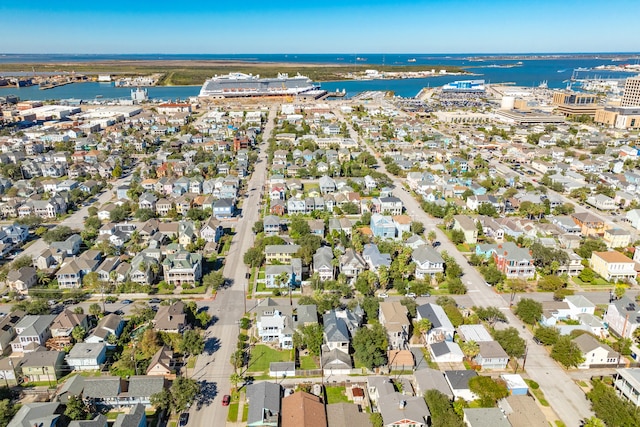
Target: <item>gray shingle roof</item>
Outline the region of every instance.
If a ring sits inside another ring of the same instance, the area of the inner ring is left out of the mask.
[[[119,395],[121,388],[121,381],[120,377],[108,376],[102,376],[104,377],[88,378],[85,379],[84,384],[83,396],[88,399],[95,398],[101,399],[108,398],[114,398]]]
[[[129,383],[128,393],[130,397],[149,397],[154,394],[160,392],[164,389],[165,381],[164,377],[154,376],[145,376],[140,375],[136,376],[130,376]]]
[[[281,409],[281,385],[269,382],[264,382],[260,383],[248,385],[246,394],[249,405],[249,408],[247,421],[248,425],[260,422],[267,418],[275,416],[276,421]]]

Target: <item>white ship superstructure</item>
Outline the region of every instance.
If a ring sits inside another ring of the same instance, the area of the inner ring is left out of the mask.
[[[324,92],[319,85],[313,82],[310,78],[300,75],[293,77],[289,77],[288,74],[279,74],[274,78],[262,78],[258,75],[254,75],[241,73],[229,73],[231,74],[220,76],[216,76],[206,81],[201,88],[199,95],[201,97],[248,97],[271,96],[293,96],[303,94],[314,95],[316,91],[319,93]]]

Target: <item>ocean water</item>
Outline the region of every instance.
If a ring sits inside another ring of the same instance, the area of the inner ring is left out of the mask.
[[[102,61],[136,60],[224,60],[260,63],[261,62],[371,65],[374,70],[376,65],[429,65],[437,69],[437,65],[449,65],[463,67],[477,76],[441,76],[419,79],[379,80],[322,82],[321,87],[330,91],[345,89],[349,97],[364,91],[378,90],[393,91],[397,96],[414,97],[423,87],[438,87],[455,80],[468,79],[483,79],[488,83],[512,83],[519,86],[534,87],[545,81],[550,88],[565,88],[575,68],[591,68],[601,65],[637,64],[640,60],[640,54],[619,53],[602,54],[575,54],[571,55],[533,54],[503,55],[481,54],[434,55],[420,54],[277,54],[245,55],[169,55],[155,54],[133,55],[34,55],[0,54],[0,76],[3,63],[89,62]],[[130,88],[115,88],[113,83],[81,83],[40,91],[38,87],[18,88],[0,88],[0,95],[10,93],[26,100],[71,99],[93,100],[98,96],[105,99],[130,98]],[[200,87],[154,87],[148,88],[150,98],[166,100],[184,99],[198,94]],[[600,71],[594,72],[577,72],[579,78],[626,78],[630,73]],[[504,67],[516,64],[520,66]]]

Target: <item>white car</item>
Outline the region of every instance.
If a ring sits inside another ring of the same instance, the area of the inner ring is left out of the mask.
[[[416,294],[412,292],[408,293],[407,292],[406,297],[412,298],[416,298]]]
[[[388,294],[384,292],[379,294],[378,293],[378,297],[383,298],[388,298]]]

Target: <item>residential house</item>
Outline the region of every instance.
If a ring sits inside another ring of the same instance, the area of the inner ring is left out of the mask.
[[[0,355],[8,353],[8,352],[11,347],[11,343],[15,338],[17,333],[15,328],[25,315],[25,312],[18,310],[13,310],[6,315],[0,318]]]
[[[432,361],[438,363],[462,363],[464,359],[464,354],[458,344],[452,341],[440,341],[429,344],[429,349]]]
[[[265,253],[266,263],[269,264],[276,262],[283,264],[289,264],[300,248],[300,245],[266,245],[264,251]]]
[[[182,250],[172,254],[168,254],[162,263],[165,282],[175,286],[182,286],[186,285],[195,286],[202,277],[202,255],[197,253],[192,253]]]
[[[318,274],[320,280],[323,281],[331,280],[334,278],[333,251],[331,248],[332,247],[324,246],[319,248],[313,256],[313,272]]]
[[[506,242],[496,245],[480,244],[476,246],[476,254],[488,258],[492,256],[496,264],[496,268],[509,278],[514,278],[529,279],[534,277],[535,273],[535,269],[531,254],[528,249],[521,248],[512,242]]]
[[[454,327],[441,306],[436,304],[428,303],[417,307],[417,320],[428,319],[432,325],[431,329],[427,332],[426,343],[434,343],[442,341],[453,341],[455,331]]]
[[[324,404],[320,398],[312,394],[301,391],[297,391],[290,395],[283,398],[281,404],[281,427],[297,427],[301,426],[310,427],[328,427],[327,418]]]
[[[379,250],[377,245],[373,243],[369,243],[364,245],[362,257],[368,265],[371,271],[378,272],[379,268],[382,266],[389,268],[391,264],[391,258],[390,254],[381,254]]]
[[[91,370],[95,370],[97,371],[101,369],[106,360],[106,351],[107,347],[104,342],[94,343],[80,342],[75,344],[68,354],[66,358],[67,365],[75,371]]]
[[[153,320],[153,326],[156,331],[182,334],[184,330],[188,326],[184,309],[185,305],[183,301],[177,301],[170,305],[160,305]]]
[[[55,317],[50,327],[51,333],[53,338],[64,337],[71,337],[72,330],[76,327],[83,327],[86,332],[89,328],[88,315],[76,313],[69,309],[65,308],[62,312]]]
[[[373,404],[378,405],[379,402],[396,391],[390,378],[382,376],[367,376],[367,386],[369,397]]]
[[[281,222],[279,217],[275,215],[269,215],[264,217],[263,222],[263,228],[265,236],[270,236],[279,235],[281,227]]]
[[[591,335],[586,333],[580,335],[572,340],[579,348],[582,353],[584,360],[578,367],[580,369],[601,368],[619,365],[621,358],[620,354],[616,352],[609,346],[600,342],[600,341]]]
[[[56,426],[57,422],[64,412],[64,408],[59,402],[49,402],[37,403],[23,403],[18,411],[7,425],[7,427],[31,427],[33,426],[52,427]]]
[[[540,322],[543,326],[555,326],[559,320],[567,320],[571,313],[569,306],[566,302],[562,301],[557,301],[544,301],[542,304],[543,312],[541,317]]]
[[[118,414],[114,423],[113,422],[113,427],[147,427],[147,420],[145,408],[143,404],[138,403],[133,406],[129,412],[125,414],[121,413]]]
[[[388,343],[392,349],[406,349],[409,337],[410,322],[407,316],[408,314],[407,308],[396,300],[395,302],[381,302],[379,308],[379,318],[380,324],[384,325],[387,331]]]
[[[56,383],[58,379],[65,375],[64,363],[65,351],[36,351],[25,354],[20,364],[20,368],[23,376],[27,378],[29,382],[43,382]]]
[[[437,390],[446,396],[451,400],[453,400],[453,394],[448,384],[442,371],[435,369],[425,368],[414,371],[414,378],[415,382],[414,387],[417,395],[422,396],[429,390]]]
[[[167,347],[164,344],[154,355],[151,359],[148,366],[146,373],[147,376],[162,376],[167,377],[172,376],[173,370],[173,352]]]
[[[618,393],[619,396],[627,400],[636,407],[640,407],[640,368],[627,368],[623,369],[617,369],[614,378],[614,387]]]
[[[445,378],[453,393],[455,399],[461,398],[469,402],[478,399],[478,396],[469,389],[469,380],[474,377],[478,376],[477,372],[472,370],[450,370],[445,372]]]
[[[375,198],[371,200],[373,205],[372,210],[373,212],[378,213],[385,215],[401,215],[403,210],[403,205],[402,201],[398,198],[394,196],[389,196],[385,197]]]
[[[638,327],[640,327],[640,305],[633,300],[626,296],[623,297],[610,303],[605,314],[603,319],[606,324],[608,324],[610,330],[614,332],[618,336],[626,338],[631,338]]]
[[[56,277],[60,288],[79,288],[82,283],[82,278],[87,274],[96,270],[101,262],[101,253],[96,250],[88,250],[78,257],[70,260],[67,257],[67,260],[56,273]]]
[[[478,228],[474,220],[470,217],[466,215],[454,215],[454,221],[453,230],[461,231],[464,235],[464,239],[465,243],[470,244],[476,244],[478,235]]]
[[[374,213],[371,217],[370,222],[370,227],[374,237],[378,237],[384,239],[396,239],[396,227],[391,217],[382,215],[378,213]]]
[[[393,223],[396,229],[396,237],[401,238],[407,234],[411,235],[411,223],[412,221],[410,215],[394,215],[392,217]]]
[[[594,272],[606,280],[613,282],[621,280],[630,280],[635,281],[637,274],[636,267],[636,263],[631,259],[619,252],[615,251],[610,251],[606,252],[593,252],[590,261],[590,265]]]
[[[67,238],[64,242],[52,242],[49,247],[53,250],[57,250],[63,252],[67,256],[73,256],[78,254],[80,250],[80,246],[82,243],[82,237],[78,234],[73,234]]]
[[[631,242],[631,235],[628,231],[621,228],[612,228],[604,231],[603,240],[606,244],[608,249],[619,248],[625,248],[629,246]]]
[[[285,306],[279,306],[269,298],[260,304],[257,309],[257,316],[256,327],[258,336],[262,342],[278,343],[279,347],[285,349],[291,349],[293,345],[292,339],[295,327],[291,307]]]
[[[22,353],[31,352],[44,345],[47,340],[51,337],[51,331],[50,327],[57,315],[25,315],[15,326],[16,338],[11,344],[12,352],[17,353]]]
[[[479,347],[479,352],[474,361],[484,369],[505,369],[509,361],[509,357],[499,343],[495,341],[482,341],[478,343]]]
[[[415,275],[416,279],[424,279],[428,277],[433,278],[438,273],[443,273],[445,265],[444,261],[440,254],[435,249],[429,245],[422,245],[412,251],[412,261],[416,264]]]
[[[430,412],[423,397],[421,396],[409,396],[405,394],[397,392],[393,392],[378,401],[378,408],[383,419],[383,425],[386,427],[425,427],[429,425],[430,416]]]
[[[111,313],[100,319],[96,327],[90,335],[84,341],[88,343],[96,343],[105,342],[108,344],[115,340],[109,336],[119,337],[124,327],[124,321],[118,314]]]
[[[324,347],[321,357],[321,364],[325,376],[340,375],[350,375],[352,371],[353,365],[350,355],[346,352],[336,348],[329,350]]]
[[[344,254],[340,257],[339,262],[339,268],[340,272],[346,276],[350,281],[354,281],[357,277],[360,274],[364,271],[366,267],[366,263],[362,256],[355,251],[355,250],[351,248],[347,248]]]
[[[22,267],[16,270],[10,270],[7,275],[6,282],[11,289],[21,294],[29,294],[29,288],[33,287],[37,283],[37,279],[36,270],[32,267]]]
[[[583,212],[581,213],[575,213],[571,215],[571,217],[577,225],[581,227],[581,234],[584,236],[602,236],[607,228],[611,227],[603,221],[603,220],[588,212]]]
[[[580,314],[587,314],[594,315],[596,306],[589,300],[585,297],[581,295],[571,295],[564,298],[564,302],[568,304],[570,312],[569,317],[572,319],[577,319]]]
[[[597,208],[601,210],[612,210],[617,208],[615,201],[611,198],[603,194],[595,194],[597,195],[587,197],[586,203]]]
[[[283,288],[293,287],[300,282],[301,268],[301,263],[299,258],[297,259],[292,259],[292,264],[282,265],[269,265],[265,267],[265,288]],[[296,263],[300,265],[300,269],[293,268]],[[296,274],[296,270],[298,270],[298,274]]]
[[[470,427],[512,427],[512,425],[499,408],[463,408],[463,421],[465,426]]]
[[[280,385],[275,383],[265,382],[247,385],[246,397],[249,408],[247,419],[247,427],[264,426],[278,427],[281,410],[281,401],[282,389]]]
[[[351,403],[342,402],[340,403],[327,404],[326,408],[328,424],[331,427],[371,427],[368,413],[361,410],[360,405],[355,405]]]

